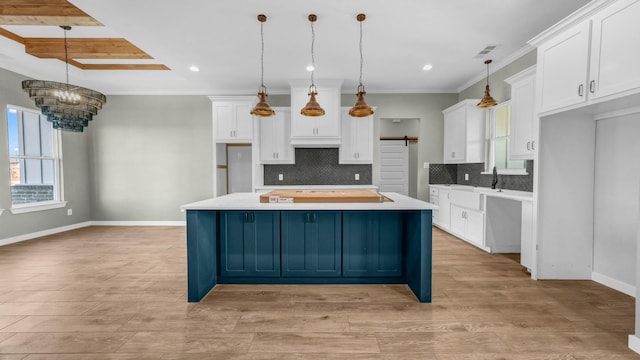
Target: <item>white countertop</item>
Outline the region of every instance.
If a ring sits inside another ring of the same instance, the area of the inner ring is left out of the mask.
[[[533,192],[510,190],[505,189],[501,191],[492,189],[487,187],[477,187],[465,185],[460,185],[454,184],[450,185],[430,184],[429,187],[449,190],[470,191],[480,193],[489,196],[498,197],[521,201],[533,201]]]
[[[380,193],[395,201],[392,202],[372,203],[260,203],[260,194],[256,193],[235,193],[180,206],[184,210],[436,210],[439,206],[396,193]]]

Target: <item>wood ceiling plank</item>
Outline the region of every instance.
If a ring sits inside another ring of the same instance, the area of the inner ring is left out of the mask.
[[[125,39],[115,38],[75,38],[67,40],[69,57],[75,59],[152,59],[152,57]],[[41,58],[64,58],[64,39],[52,38],[24,38],[26,52],[34,56]]]
[[[171,69],[162,64],[82,64],[80,63],[78,67],[84,70],[164,70],[162,71]]]
[[[72,4],[65,0],[0,0],[0,24],[9,25],[59,25],[82,26],[102,26],[102,24]]]
[[[1,35],[19,43],[24,45],[25,43],[24,38],[23,38],[20,36],[1,27],[0,28],[0,35]]]

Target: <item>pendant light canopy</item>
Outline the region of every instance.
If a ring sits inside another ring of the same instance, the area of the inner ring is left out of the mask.
[[[360,70],[359,83],[357,95],[357,100],[354,106],[349,110],[349,115],[353,117],[364,117],[372,115],[374,112],[372,108],[367,104],[364,98],[366,93],[364,87],[362,83],[363,62],[362,41],[362,23],[366,18],[366,14],[358,14],[356,18],[359,23],[360,29],[359,52],[360,50]]]
[[[325,112],[320,106],[316,100],[317,90],[314,81],[315,64],[314,53],[315,33],[314,28],[314,24],[318,17],[314,14],[309,14],[308,19],[311,25],[312,40],[311,43],[311,58],[312,62],[311,79],[311,83],[308,94],[310,98],[307,104],[302,108],[300,113],[305,116],[321,116],[325,114]]]
[[[263,25],[267,18],[265,14],[261,14],[256,17],[260,23],[261,45],[261,83],[258,94],[259,100],[255,107],[249,112],[253,115],[262,117],[266,117],[275,115],[275,111],[270,107],[266,100],[267,94],[267,90],[264,84],[264,46]]]
[[[484,62],[487,66],[487,82],[485,90],[484,96],[481,100],[477,105],[477,107],[483,108],[487,108],[495,106],[498,104],[497,101],[492,98],[490,94],[489,79],[489,64],[493,61],[489,59]]]
[[[22,82],[22,88],[40,109],[43,115],[47,116],[47,120],[52,123],[53,128],[63,130],[77,132],[82,132],[83,130],[102,107],[106,100],[106,96],[99,92],[78,86],[69,84],[69,70],[67,39],[66,32],[72,28],[69,26],[60,26],[64,31],[64,42],[66,73],[66,83],[62,83],[53,81],[37,80],[26,80]]]

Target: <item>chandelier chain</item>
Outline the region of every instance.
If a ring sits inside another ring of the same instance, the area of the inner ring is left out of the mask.
[[[67,35],[67,28],[65,27],[63,27],[64,33],[64,44],[65,54],[66,74],[66,78],[67,90],[69,87],[69,69],[68,54]]]

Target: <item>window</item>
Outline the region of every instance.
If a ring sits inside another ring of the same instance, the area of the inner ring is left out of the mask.
[[[487,167],[486,172],[491,173],[495,165],[499,174],[510,174],[515,175],[519,174],[526,175],[525,160],[510,160],[509,158],[511,109],[509,100],[490,109],[489,114],[487,143],[488,155]]]
[[[34,110],[24,109],[8,105],[7,109],[10,179],[12,210],[37,205],[61,204],[62,200],[60,167],[61,159],[59,148],[59,133],[53,130],[52,125],[41,113]]]

